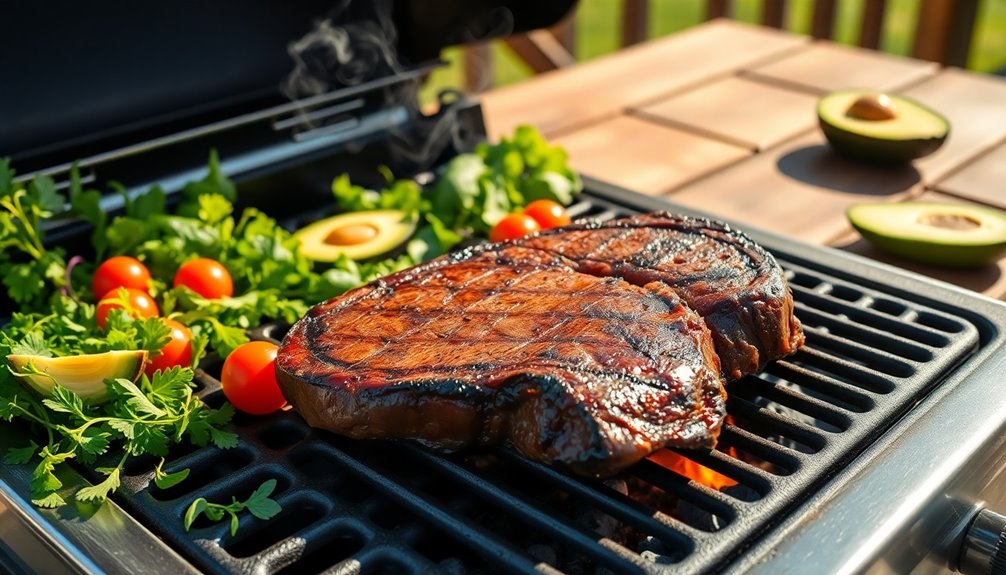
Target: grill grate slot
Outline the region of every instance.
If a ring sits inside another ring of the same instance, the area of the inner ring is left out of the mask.
[[[735,396],[749,400],[753,403],[766,405],[773,404],[781,407],[785,410],[807,416],[816,424],[823,422],[836,432],[846,431],[853,424],[849,413],[830,404],[781,385],[774,385],[758,377],[749,377],[739,382],[738,389],[733,392]]]
[[[738,458],[746,461],[750,457],[758,457],[759,461],[754,462],[757,467],[772,466],[765,470],[774,475],[788,475],[798,470],[801,464],[799,455],[799,451],[777,443],[734,425],[726,425],[723,430],[720,439],[720,445],[735,448],[743,451]]]
[[[781,362],[770,366],[758,377],[780,386],[789,387],[845,410],[858,413],[868,412],[876,406],[874,399],[869,395],[851,386],[825,376],[813,373],[803,368]]]
[[[299,558],[277,572],[282,575],[291,575],[297,573],[317,573],[334,566],[346,559],[352,557],[364,548],[370,540],[370,536],[362,526],[351,521],[339,521],[338,524],[325,526],[326,528],[318,531],[317,535],[305,534],[305,546]]]
[[[149,486],[156,458],[130,462],[124,483],[138,488],[117,495],[120,503],[207,573],[498,573],[660,572],[668,568],[690,572],[716,572],[832,474],[836,466],[848,461],[937,384],[979,344],[978,329],[969,321],[888,289],[857,285],[813,264],[793,262],[777,251],[793,290],[797,313],[807,328],[808,344],[800,352],[728,387],[730,417],[715,451],[661,451],[615,478],[604,481],[577,479],[504,450],[477,450],[445,457],[411,444],[350,440],[308,428],[296,414],[285,412],[262,418],[238,416],[233,427],[242,439],[240,448],[224,452],[184,446],[170,453],[166,470],[192,469],[189,479],[166,491]],[[197,495],[224,502],[244,496],[272,477],[285,512],[268,523],[242,516],[239,537],[230,538],[227,525],[199,522],[190,534],[180,528],[185,508]],[[586,195],[567,210],[576,219],[609,219],[636,211],[613,200]],[[199,371],[200,396],[213,406],[224,402],[216,378],[222,363],[211,359]],[[254,330],[254,337],[278,339],[286,328],[270,325]]]
[[[806,340],[811,347],[832,358],[846,361],[888,375],[900,378],[906,378],[912,376],[915,372],[914,366],[893,355],[878,349],[872,348],[850,340],[833,336],[829,333],[812,328],[806,329]]]
[[[836,337],[848,340],[852,339],[873,349],[877,349],[893,356],[910,360],[914,362],[925,362],[933,359],[933,353],[930,349],[917,344],[913,341],[896,335],[889,334],[871,327],[863,326],[850,326],[839,317],[816,311],[799,302],[795,306],[797,314],[805,328],[812,328],[821,333],[826,333]]]
[[[656,463],[651,459],[646,459],[632,468],[630,476],[641,481],[629,486],[629,494],[652,505],[667,517],[676,519],[697,530],[695,538],[700,540],[705,534],[700,532],[713,532],[730,523],[736,516],[735,501],[718,491],[710,489]],[[682,513],[680,504],[688,504],[688,509],[702,512]]]
[[[884,374],[861,365],[827,353],[820,349],[813,347],[804,347],[800,351],[786,359],[779,361],[779,365],[792,366],[806,371],[819,373],[830,379],[855,387],[878,394],[886,394],[894,392],[897,388],[896,383]]]
[[[904,318],[899,316],[900,321],[875,312],[870,308],[865,308],[850,306],[839,301],[826,297],[814,292],[794,287],[794,295],[796,302],[802,309],[815,311],[829,314],[838,321],[851,321],[859,328],[864,328],[868,330],[882,330],[891,335],[896,335],[927,346],[940,348],[948,346],[951,341],[942,332],[906,322]]]
[[[959,334],[968,327],[960,321],[956,321],[943,315],[939,315],[928,311],[919,311],[914,316],[914,321],[919,324],[936,330],[950,334]]]
[[[825,427],[813,424],[817,422],[811,418],[804,418],[800,414],[779,405],[766,402],[762,405],[746,400],[736,394],[728,399],[728,411],[735,417],[751,423],[746,423],[743,427],[755,433],[764,426],[772,431],[766,437],[774,441],[781,442],[776,437],[784,438],[786,442],[794,441],[809,447],[806,453],[817,453],[827,445],[827,439],[821,432],[834,433],[841,431],[831,426]]]

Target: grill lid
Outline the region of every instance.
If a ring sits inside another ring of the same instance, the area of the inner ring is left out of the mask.
[[[437,57],[441,49],[452,44],[499,36],[550,25],[567,12],[575,0],[307,0],[283,3],[270,0],[207,2],[188,0],[137,5],[116,0],[73,3],[47,1],[10,3],[4,7],[5,48],[0,53],[0,64],[7,89],[0,91],[0,157],[11,156],[21,173],[54,166],[124,146],[274,106],[287,101],[279,86],[295,66],[287,47],[311,31],[313,23],[329,18],[335,28],[353,33],[364,41],[351,40],[343,46],[353,52],[353,73],[340,79],[348,86],[397,72]]]

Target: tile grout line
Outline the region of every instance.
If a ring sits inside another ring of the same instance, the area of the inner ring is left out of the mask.
[[[779,58],[789,57],[810,46],[811,42],[804,42],[797,45],[780,49],[775,53],[751,60],[732,68],[702,78],[648,98],[625,105],[625,109],[641,108],[706,86],[726,78],[740,76],[748,66],[769,64]]]
[[[795,80],[766,75],[755,70],[740,70],[737,76],[747,80],[778,88],[786,89],[820,97],[831,91],[801,83]],[[916,77],[911,77],[903,83],[885,91],[899,93],[918,86],[934,79],[946,68],[938,68],[929,73],[921,74]]]
[[[727,144],[746,149],[754,156],[762,152],[755,143],[700,127],[692,125],[670,118],[668,118],[639,109],[631,108],[626,110],[624,115],[628,117],[632,117],[650,122],[659,126],[672,128],[691,133],[711,139],[717,140]]]

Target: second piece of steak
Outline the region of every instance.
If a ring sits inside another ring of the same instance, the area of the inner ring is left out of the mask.
[[[313,308],[287,335],[277,357],[277,375],[284,395],[311,425],[358,438],[412,438],[448,447],[509,442],[530,459],[561,465],[583,475],[606,475],[618,471],[664,445],[693,448],[713,446],[725,416],[725,394],[710,333],[702,319],[681,302],[673,290],[660,283],[638,287],[616,278],[578,273],[570,260],[544,251],[517,247],[498,246],[450,256],[381,279]]]
[[[794,317],[792,294],[781,269],[771,254],[742,234],[721,223],[703,219],[658,212],[603,222],[570,226],[544,232],[526,239],[517,240],[515,244],[555,253],[575,261],[578,271],[603,277],[617,276],[639,287],[658,282],[670,287],[706,321],[712,333],[725,377],[730,381],[760,371],[767,362],[792,354],[803,344],[804,336],[799,321]]]

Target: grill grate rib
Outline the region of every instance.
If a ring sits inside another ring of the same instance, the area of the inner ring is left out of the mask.
[[[725,426],[718,449],[708,452],[676,451],[680,456],[738,482],[716,491],[648,459],[607,481],[573,478],[502,449],[442,456],[412,444],[351,440],[310,429],[289,411],[264,418],[237,417],[234,423],[243,445],[229,452],[183,447],[169,457],[168,471],[191,467],[191,478],[169,490],[147,489],[155,461],[142,460],[128,467],[130,492],[118,495],[120,503],[207,572],[216,573],[418,573],[436,571],[451,573],[599,573],[712,572],[720,568],[855,455],[978,347],[979,332],[970,321],[888,292],[858,286],[812,266],[790,261],[777,252],[794,292],[797,314],[805,324],[809,344],[796,354],[730,386],[728,408],[734,422]],[[219,501],[245,496],[266,479],[275,477],[284,512],[267,524],[243,516],[238,538],[229,538],[226,525],[197,524],[190,535],[181,530],[181,515],[196,495]],[[595,196],[569,207],[573,217],[607,219],[633,211]],[[219,403],[219,362],[208,362],[199,373],[200,393],[210,404]],[[281,338],[283,329],[269,325],[255,331],[257,337]]]

